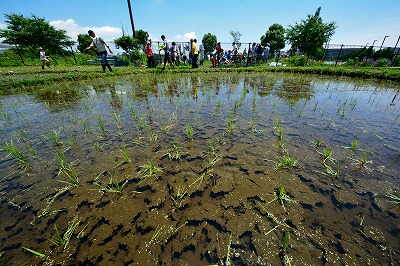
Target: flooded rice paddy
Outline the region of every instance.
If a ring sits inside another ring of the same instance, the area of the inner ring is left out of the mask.
[[[194,75],[147,74],[78,84],[65,83],[39,88],[33,93],[0,96],[0,165],[1,265],[400,265],[399,231],[400,116],[399,83],[385,84],[302,75],[221,73]]]

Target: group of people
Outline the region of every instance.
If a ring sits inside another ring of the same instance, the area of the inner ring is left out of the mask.
[[[186,56],[182,54],[181,47],[177,46],[175,42],[169,43],[164,35],[161,36],[162,42],[163,43],[159,46],[158,51],[164,51],[164,56],[163,69],[164,71],[167,63],[168,62],[173,69],[175,64],[178,64],[178,57],[182,56],[185,62],[187,60]],[[194,69],[200,67],[197,63],[200,55],[200,65],[202,65],[204,61],[204,43],[202,42],[198,48],[197,43],[197,39],[190,39],[189,56],[189,61]],[[146,45],[147,65],[149,69],[155,67],[155,63],[154,54],[151,46],[151,42],[148,40]]]
[[[227,64],[238,61],[238,56],[239,54],[236,42],[232,42],[232,50],[224,51],[219,41],[214,50],[209,56],[213,66],[217,66],[221,63]],[[101,37],[96,35],[92,30],[88,30],[88,34],[92,39],[92,43],[85,49],[88,50],[93,47],[97,47],[101,61],[102,71],[105,72],[107,67],[111,73],[112,69],[107,60],[107,48],[111,54],[112,52],[109,46]],[[164,51],[164,56],[163,69],[164,71],[167,63],[168,62],[173,69],[177,61],[177,56],[183,55],[179,48],[177,51],[177,46],[175,42],[169,44],[164,34],[161,38],[163,42],[158,51]],[[192,68],[199,68],[198,61],[200,65],[204,65],[205,53],[204,40],[197,46],[197,39],[190,39],[190,43],[188,48],[189,52],[189,61],[191,64]],[[270,46],[268,43],[264,46],[260,44],[253,43],[251,49],[249,49],[248,57],[258,62],[262,60],[266,62],[269,56]],[[156,65],[150,40],[148,40],[146,46],[147,63],[149,68],[154,68]],[[44,70],[45,65],[50,66],[49,56],[46,55],[44,50],[41,46],[39,49],[40,55],[40,59],[42,62],[42,69]],[[247,56],[246,50],[245,48],[243,55]],[[185,55],[182,59],[186,60]]]

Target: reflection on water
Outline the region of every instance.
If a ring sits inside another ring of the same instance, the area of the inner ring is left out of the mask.
[[[183,263],[212,264],[231,262],[236,265],[264,264],[349,264],[354,265],[399,263],[399,209],[400,107],[396,84],[377,85],[341,79],[328,79],[312,76],[273,74],[251,74],[244,75],[224,73],[199,76],[139,75],[105,84],[44,88],[33,94],[0,96],[0,148],[1,182],[2,248],[0,262],[17,265],[27,260],[60,262],[67,259],[73,264],[169,264]],[[64,251],[54,243],[55,225],[63,231],[72,232]],[[28,247],[47,256],[44,260],[21,247]]]

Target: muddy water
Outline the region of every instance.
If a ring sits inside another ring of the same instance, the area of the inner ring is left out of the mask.
[[[38,89],[35,94],[9,95],[0,97],[0,145],[4,150],[0,152],[1,240],[0,265],[398,265],[400,261],[399,229],[400,118],[398,84],[383,84],[310,76],[263,74],[206,74],[202,76],[138,76],[78,85],[64,84]],[[33,254],[25,247],[44,255]]]

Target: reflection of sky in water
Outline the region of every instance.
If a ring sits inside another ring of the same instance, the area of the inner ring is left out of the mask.
[[[371,152],[374,159],[384,163],[399,155],[400,117],[400,96],[395,98],[396,90],[368,85],[358,85],[350,81],[334,80],[330,81],[308,78],[301,80],[291,77],[287,80],[281,76],[262,75],[238,76],[229,78],[200,78],[196,77],[180,78],[176,81],[159,81],[142,89],[134,80],[115,82],[113,88],[101,88],[89,86],[82,88],[83,93],[73,101],[50,102],[47,107],[43,102],[44,99],[29,95],[0,96],[1,110],[10,114],[10,124],[4,117],[0,117],[2,139],[0,145],[15,137],[15,132],[23,128],[35,139],[48,134],[53,128],[62,131],[74,122],[86,120],[91,127],[97,127],[98,120],[95,114],[101,114],[106,125],[113,125],[116,114],[120,115],[123,123],[132,123],[130,107],[139,115],[154,116],[153,120],[159,124],[163,123],[162,119],[169,119],[173,113],[178,115],[179,123],[185,125],[195,119],[200,119],[205,125],[226,128],[226,122],[232,112],[234,103],[240,101],[242,96],[243,101],[236,114],[236,120],[246,126],[253,115],[259,129],[273,129],[276,121],[281,120],[285,131],[297,141],[309,142],[320,137],[333,145],[349,146],[355,137],[359,139],[360,147]],[[219,101],[221,105],[218,117],[213,117],[213,111]],[[398,162],[395,167],[400,169]],[[256,110],[252,109],[255,104]]]

